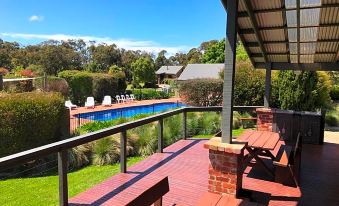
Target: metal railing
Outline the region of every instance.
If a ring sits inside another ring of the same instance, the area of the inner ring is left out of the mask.
[[[158,121],[158,152],[162,152],[164,147],[163,140],[163,129],[164,119],[175,115],[182,114],[183,122],[183,139],[187,139],[187,113],[192,112],[221,112],[223,107],[217,106],[213,107],[185,107],[162,113],[111,127],[94,132],[86,134],[60,141],[39,147],[32,149],[8,156],[0,158],[0,168],[4,169],[13,166],[35,159],[44,157],[48,155],[58,153],[58,164],[59,186],[59,199],[60,205],[68,205],[68,190],[67,169],[68,157],[67,150],[77,146],[97,140],[115,134],[120,133],[120,171],[124,173],[127,171],[126,144],[127,146],[127,130],[129,130],[153,122]],[[263,106],[235,106],[233,111],[252,111]]]

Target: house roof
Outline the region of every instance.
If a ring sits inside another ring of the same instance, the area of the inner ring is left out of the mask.
[[[157,69],[156,74],[176,74],[184,67],[182,66],[162,66],[158,71]]]
[[[179,77],[178,80],[185,80],[203,78],[215,78],[213,79],[219,78],[219,74],[222,69],[224,68],[224,64],[188,64],[182,73]]]
[[[339,2],[332,0],[310,0],[306,1],[294,0],[239,0],[238,11],[238,28],[237,32],[239,38],[242,42],[255,68],[265,68],[266,63],[273,63],[272,69],[295,69],[297,68],[313,70],[339,70],[339,66],[338,62],[339,58]],[[227,10],[227,0],[222,0],[222,1]]]

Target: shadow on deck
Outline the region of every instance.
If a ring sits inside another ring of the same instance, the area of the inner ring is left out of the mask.
[[[169,176],[170,192],[165,195],[164,200],[164,205],[182,204],[183,205],[195,205],[200,198],[207,190],[208,168],[208,150],[203,148],[203,143],[207,140],[181,140],[176,143],[166,148],[162,154],[157,153],[129,168],[126,174],[118,174],[88,190],[70,199],[70,205],[124,205],[136,196],[142,192],[144,188],[154,184],[165,176]],[[285,186],[274,182],[270,179],[258,168],[249,167],[245,170],[243,184],[244,189],[252,191],[252,195],[253,199],[265,205],[339,205],[339,196],[337,192],[339,185],[339,137],[338,140],[332,139],[328,141],[323,145],[304,145],[303,148],[301,168],[301,186],[297,188]]]

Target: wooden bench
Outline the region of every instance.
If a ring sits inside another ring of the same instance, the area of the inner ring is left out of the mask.
[[[257,118],[255,117],[242,117],[240,118],[239,118],[243,126],[243,128],[246,128],[244,123],[250,121],[256,122],[257,120]]]
[[[165,177],[165,178],[161,180],[157,183],[151,187],[149,188],[137,197],[125,205],[128,206],[141,206],[141,205],[145,206],[152,205],[154,202],[154,206],[162,206],[162,198],[168,191],[169,193],[169,186],[168,177]]]
[[[279,150],[275,160],[273,162],[276,168],[275,169],[275,182],[281,183],[285,185],[294,186],[298,186],[299,184],[299,174],[301,159],[302,138],[300,134],[300,132],[297,137],[296,141],[294,145],[282,145]]]

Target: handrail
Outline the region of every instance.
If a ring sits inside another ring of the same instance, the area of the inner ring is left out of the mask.
[[[127,138],[126,131],[143,125],[158,121],[158,152],[162,152],[163,148],[163,119],[169,117],[183,113],[183,124],[184,140],[187,136],[186,121],[188,112],[222,112],[222,106],[212,106],[210,107],[185,107],[162,113],[118,125],[97,131],[63,140],[42,146],[28,150],[4,157],[0,158],[0,168],[4,169],[14,165],[22,163],[58,152],[58,162],[59,184],[59,199],[60,205],[68,205],[67,160],[68,162],[67,149],[69,149],[83,144],[97,140],[114,134],[121,133],[120,167],[122,172],[126,172],[126,146]],[[233,106],[234,111],[251,111],[264,106]]]
[[[0,168],[11,166],[11,165],[48,155],[48,154],[60,152],[62,150],[68,149],[90,142],[127,130],[135,128],[162,119],[179,114],[183,112],[203,112],[222,111],[222,106],[212,106],[210,107],[185,107],[162,113],[118,125],[79,136],[56,142],[35,148],[28,150],[4,157],[0,158]],[[264,106],[234,106],[234,111],[248,111],[263,107]]]

